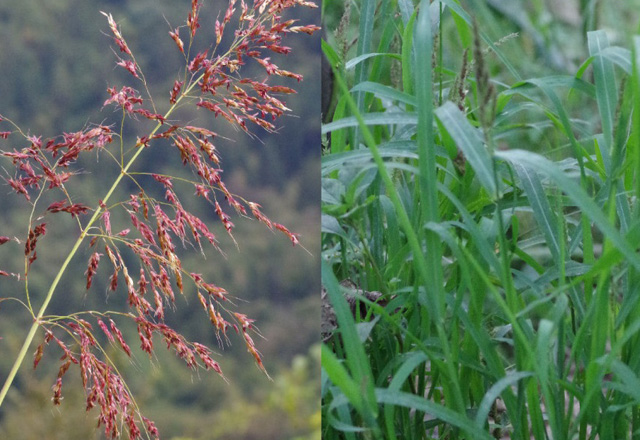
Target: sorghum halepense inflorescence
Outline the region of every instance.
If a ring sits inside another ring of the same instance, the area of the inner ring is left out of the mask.
[[[144,74],[111,14],[105,14],[117,49],[117,65],[125,69],[143,92],[131,85],[109,87],[105,106],[116,106],[130,120],[147,119],[155,122],[153,129],[126,149],[124,141],[112,126],[97,125],[47,140],[25,133],[9,119],[0,118],[11,129],[0,134],[11,146],[0,151],[15,167],[5,179],[11,189],[29,204],[32,213],[25,238],[0,236],[0,244],[10,247],[18,244],[24,248],[25,271],[19,274],[0,270],[0,275],[25,283],[26,300],[22,302],[35,319],[32,329],[41,328],[45,335],[34,356],[34,369],[42,359],[47,345],[53,342],[62,350],[61,364],[53,389],[53,404],[61,403],[63,378],[72,365],[78,366],[86,393],[86,409],[99,408],[98,424],[104,426],[107,437],[116,438],[125,429],[131,439],[159,435],[153,423],[142,416],[122,378],[104,354],[99,339],[107,340],[131,356],[131,349],[116,324],[117,319],[131,319],[137,327],[141,349],[152,356],[155,333],[191,368],[201,367],[223,373],[208,347],[188,340],[164,322],[165,307],[174,304],[176,295],[193,291],[222,343],[229,327],[241,334],[249,351],[260,368],[264,370],[260,355],[250,335],[254,321],[245,315],[227,310],[227,290],[184,268],[176,250],[176,243],[200,249],[205,241],[218,248],[217,239],[204,220],[186,210],[180,198],[194,194],[209,203],[231,236],[234,225],[222,206],[228,205],[239,215],[252,215],[269,228],[283,232],[294,244],[298,243],[297,235],[282,225],[271,221],[261,211],[259,205],[232,194],[222,180],[221,162],[215,145],[216,133],[209,128],[182,123],[170,117],[178,107],[194,105],[246,132],[250,131],[251,123],[269,132],[275,131],[274,120],[289,111],[281,97],[296,92],[292,87],[269,83],[276,77],[301,81],[301,75],[280,68],[271,61],[270,54],[287,54],[292,50],[283,45],[283,37],[290,33],[313,33],[320,28],[314,25],[296,26],[296,20],[283,18],[282,13],[295,6],[315,7],[314,3],[301,0],[255,0],[252,5],[242,0],[230,0],[222,18],[205,20],[214,26],[215,38],[208,50],[192,55],[191,50],[200,25],[201,0],[192,0],[186,23],[170,31],[169,35],[184,58],[184,68],[166,96],[167,111],[160,111],[161,104],[151,96]],[[121,284],[127,293],[128,313],[86,311],[63,316],[45,315],[46,308],[67,266],[80,247],[86,242],[92,250],[85,274],[87,289],[91,288],[100,263],[106,261],[111,273],[107,288],[115,292]],[[29,272],[36,261],[38,240],[55,224],[56,215],[71,215],[77,223],[79,237],[52,283],[39,311],[33,310],[28,285]],[[103,152],[117,163],[119,171],[110,189],[91,207],[74,201],[74,167],[80,155],[92,151]],[[168,140],[182,163],[192,171],[192,179],[176,179],[153,170],[132,170],[137,158],[153,148],[160,139]],[[0,405],[35,334],[31,332],[0,394]],[[115,200],[115,189],[123,179],[131,179],[139,189],[125,200]],[[256,61],[265,71],[261,79],[243,76],[244,65]],[[112,230],[112,215],[124,216],[130,227],[120,230]],[[142,176],[152,176],[151,184],[164,191],[164,200],[156,199]],[[139,264],[135,269],[123,253],[134,254]],[[13,140],[17,135],[26,140],[27,146],[17,147]],[[105,336],[99,337],[93,333],[96,325]],[[59,199],[44,207],[42,202]]]

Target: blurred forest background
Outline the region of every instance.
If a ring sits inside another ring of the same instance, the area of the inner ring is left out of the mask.
[[[293,112],[279,121],[280,133],[253,140],[243,133],[228,130],[219,119],[206,126],[234,140],[218,143],[226,183],[232,192],[261,204],[267,216],[301,235],[301,242],[311,253],[292,245],[284,235],[271,233],[255,220],[234,218],[239,251],[228,239],[220,244],[228,258],[212,252],[197,270],[237,297],[238,310],[255,319],[263,337],[255,339],[273,382],[257,369],[240,338],[232,336],[232,346],[219,348],[210,324],[195,298],[177,298],[177,308],[166,318],[188,338],[215,348],[229,385],[214,374],[192,371],[159,343],[153,361],[137,349],[132,362],[115,349],[108,354],[114,357],[144,414],[156,422],[163,439],[320,439],[319,376],[319,250],[320,68],[319,36],[293,35],[284,43],[294,49],[289,56],[271,56],[281,67],[304,75],[304,82],[285,84],[299,91],[286,102]],[[116,67],[107,21],[100,11],[111,12],[144,72],[156,101],[167,104],[170,90],[184,62],[167,32],[184,23],[190,7],[190,0],[3,0],[0,5],[0,111],[32,134],[47,138],[78,130],[90,123],[117,124],[120,114],[102,106],[108,87],[132,83],[124,70]],[[63,405],[55,408],[50,401],[60,354],[51,346],[35,372],[28,357],[0,413],[0,439],[101,439],[104,432],[95,429],[97,412],[84,412],[84,397],[77,369],[65,376]],[[66,276],[50,307],[50,313],[92,309],[116,309],[125,297],[122,291],[106,296],[107,271],[100,271],[90,292],[84,289],[88,253],[86,249]],[[38,248],[38,265],[30,280],[31,295],[41,299],[74,232],[70,225],[51,230]],[[25,310],[3,303],[0,307],[0,378],[6,377],[30,320]],[[6,186],[0,194],[2,235],[23,236],[28,206]],[[82,190],[87,202],[102,192],[113,175],[92,157],[81,164],[87,173]],[[225,13],[226,0],[204,1],[198,41],[215,41],[213,25],[219,10]],[[1,279],[0,296],[22,296],[21,285],[11,279]],[[145,121],[128,121],[124,137],[130,141],[145,133]],[[20,272],[21,256],[16,262],[4,248],[0,256],[0,267]],[[302,23],[319,23],[319,10],[294,9]],[[160,164],[165,174],[180,174],[181,163]],[[190,206],[194,213],[203,214],[211,206]],[[147,155],[144,160],[165,161],[165,155]],[[135,328],[128,328],[130,345],[135,346]],[[11,137],[18,148],[24,146],[17,135]],[[194,112],[194,119],[205,115]]]

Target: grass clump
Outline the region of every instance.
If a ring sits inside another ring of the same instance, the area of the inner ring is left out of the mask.
[[[578,67],[554,42],[552,30],[534,27],[536,14],[520,14],[492,5],[465,8],[455,1],[385,3],[363,0],[349,13],[351,24],[340,23],[340,34],[322,43],[325,54],[333,67],[335,87],[333,113],[322,129],[327,138],[323,160],[323,281],[333,326],[323,346],[323,438],[450,439],[508,438],[535,439],[637,438],[640,427],[640,304],[638,295],[640,223],[637,201],[640,178],[640,116],[633,110],[640,94],[640,36],[615,46],[586,4],[573,29],[586,53]],[[340,13],[325,5],[327,22]],[[533,64],[551,60],[544,70]],[[354,41],[345,57],[345,42]]]

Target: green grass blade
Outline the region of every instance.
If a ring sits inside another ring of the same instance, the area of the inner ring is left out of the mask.
[[[374,26],[376,4],[377,0],[362,0],[359,5],[360,6],[359,29],[356,53],[356,58],[369,53],[372,46],[372,37]],[[354,81],[356,85],[367,80],[369,75],[369,67],[370,63],[366,60],[357,64],[355,70],[355,76]],[[365,92],[356,92],[355,96],[358,110],[361,113],[365,113]],[[360,148],[361,137],[359,128],[355,125],[354,149]]]
[[[629,245],[627,241],[609,221],[607,217],[602,211],[590,195],[581,187],[564,173],[552,162],[537,154],[521,150],[512,150],[508,151],[496,151],[495,156],[513,163],[519,163],[532,168],[538,172],[546,175],[554,181],[558,187],[562,189],[575,204],[580,207],[620,251],[637,269],[640,269],[640,258],[633,248]]]
[[[404,93],[392,87],[369,81],[365,81],[365,82],[358,84],[350,90],[355,91],[361,91],[373,93],[376,96],[381,99],[388,99],[412,106],[416,105],[417,101],[415,96]]]
[[[419,9],[420,13],[416,22],[414,33],[414,53],[419,54],[414,60],[415,72],[415,90],[417,102],[418,122],[417,140],[420,172],[419,181],[423,222],[439,222],[438,208],[437,173],[433,126],[433,88],[431,62],[431,56],[433,43],[428,1],[424,0],[420,4]],[[434,285],[434,293],[428,296],[433,299],[434,313],[433,317],[437,323],[444,310],[444,293],[442,289],[441,246],[437,236],[431,233],[427,233],[427,250],[426,255],[429,274],[428,279],[430,284]]]
[[[414,31],[414,42],[415,92],[418,103],[417,108],[418,116],[417,139],[420,171],[419,182],[420,189],[419,193],[422,210],[421,223],[436,223],[440,221],[438,209],[437,166],[434,138],[433,104],[434,92],[431,63],[433,46],[432,25],[429,0],[421,0],[419,7],[419,12]],[[442,244],[436,232],[427,230],[425,235],[426,249],[426,276],[423,281],[428,288],[427,303],[430,307],[429,313],[435,327],[441,350],[447,362],[445,374],[448,378],[443,383],[443,391],[451,406],[459,410],[465,410],[456,368],[452,359],[450,343],[446,335],[442,320],[445,308],[445,295],[442,265]],[[415,264],[420,264],[419,260],[414,260]]]
[[[362,119],[365,125],[416,125],[418,120],[416,113],[394,112],[383,112],[381,113],[366,113],[362,115]],[[352,116],[340,119],[322,126],[322,134],[345,128],[358,127],[359,121],[357,117]]]
[[[420,365],[425,363],[428,359],[427,355],[422,352],[415,352],[408,355],[400,367],[393,373],[393,378],[388,387],[389,391],[399,391],[401,387],[406,381],[410,374]],[[384,410],[384,414],[386,422],[388,440],[398,439],[394,427],[393,415],[396,409],[396,405],[385,405]]]
[[[494,179],[494,175],[493,164],[489,153],[485,147],[480,132],[470,124],[465,116],[453,102],[446,102],[444,105],[436,110],[436,114],[442,124],[461,150],[474,170],[480,182],[492,197],[497,193],[496,183]]]
[[[538,174],[534,171],[516,163],[514,167],[524,189],[528,199],[535,218],[544,235],[555,262],[559,263],[561,260],[561,247],[560,242],[563,238],[558,236],[559,232],[557,219],[551,208],[543,188]]]
[[[350,60],[345,63],[345,69],[348,70],[352,69],[364,61],[370,58],[383,56],[384,57],[388,57],[396,59],[402,59],[400,55],[393,53],[365,53]]]
[[[358,413],[364,413],[365,409],[364,397],[358,384],[350,375],[344,365],[327,346],[322,344],[322,367],[325,372],[333,384],[337,386]]]
[[[471,214],[459,199],[449,188],[442,184],[439,184],[439,190],[454,204],[463,220],[464,227],[469,233],[473,239],[472,244],[476,247],[486,264],[493,268],[496,273],[501,273],[501,267],[495,252],[495,243],[490,242],[484,232],[476,222]]]
[[[338,282],[330,268],[322,260],[322,282],[327,291],[330,301],[333,306],[346,353],[346,362],[354,381],[358,384],[358,391],[359,397],[356,401],[361,414],[366,423],[372,428],[376,426],[377,407],[373,393],[374,383],[370,365],[363,346],[359,340],[356,327],[348,305],[340,290]],[[348,392],[351,393],[351,382],[345,380],[345,373],[338,369],[335,357],[327,357],[331,369],[326,371],[331,378],[332,373],[344,381],[334,384],[344,384]],[[323,365],[325,361],[325,350],[323,350]],[[354,396],[350,395],[350,400]]]
[[[323,156],[321,165],[322,175],[326,176],[333,172],[349,166],[359,166],[364,168],[370,165],[372,160],[372,153],[368,150],[355,150],[345,152],[332,154]],[[379,145],[381,157],[392,159],[418,159],[417,148],[415,141],[396,141]]]
[[[621,382],[619,386],[615,388],[622,393],[626,394],[632,398],[638,404],[640,404],[640,379],[637,374],[626,364],[617,359],[612,361],[611,368],[612,371]]]
[[[621,68],[628,74],[632,74],[632,68],[631,51],[627,49],[621,47],[615,46],[610,46],[604,48],[600,53],[596,54],[606,58]]]
[[[417,16],[417,9],[409,18],[404,30],[402,37],[402,47],[401,51],[402,61],[402,78],[403,90],[405,94],[413,95],[413,88],[414,84],[413,77],[414,72],[412,59],[414,51],[413,36],[415,20]],[[407,110],[412,110],[412,107],[408,107]]]
[[[378,388],[375,391],[377,399],[379,403],[394,405],[418,410],[437,418],[444,422],[461,429],[468,433],[473,438],[479,440],[490,440],[493,438],[486,432],[479,431],[475,423],[467,417],[444,406],[431,401],[419,396],[404,392],[393,390]]]
[[[628,146],[629,154],[635,170],[635,184],[634,188],[636,196],[640,195],[640,113],[637,108],[633,111],[632,118],[632,126],[630,142]],[[640,102],[640,36],[633,37],[633,75],[631,80],[632,84],[632,89],[634,97],[634,102]],[[640,209],[636,209],[635,216],[640,216]]]
[[[592,31],[587,34],[590,55],[595,56],[593,63],[597,102],[600,114],[605,141],[606,153],[610,155],[613,142],[614,121],[617,103],[617,95],[615,73],[611,61],[599,55],[605,48],[609,47],[609,42],[606,32],[602,30]]]
[[[533,372],[513,372],[495,382],[485,394],[478,408],[475,419],[475,423],[478,429],[482,429],[486,421],[496,399],[508,388],[512,386],[522,379],[533,376]]]

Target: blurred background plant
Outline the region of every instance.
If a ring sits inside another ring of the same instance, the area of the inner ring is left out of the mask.
[[[332,101],[323,117],[322,204],[323,284],[332,303],[333,332],[322,347],[322,438],[449,439],[496,438],[534,439],[636,438],[640,429],[640,396],[632,390],[640,384],[638,274],[640,119],[635,107],[640,96],[638,2],[578,1],[465,1],[360,0],[323,2],[324,52],[334,71]]]
[[[184,260],[244,301],[242,310],[256,320],[264,338],[256,342],[274,382],[270,382],[257,368],[237,368],[246,362],[246,348],[236,343],[217,355],[230,384],[183,368],[172,354],[160,350],[151,362],[144,353],[134,350],[134,364],[115,350],[111,353],[141,406],[147,408],[145,415],[155,420],[164,438],[184,437],[198,439],[228,438],[227,427],[233,426],[233,438],[319,438],[318,382],[319,362],[314,346],[318,341],[319,276],[316,259],[299,248],[292,250],[289,241],[265,232],[264,226],[250,220],[235,222],[239,249],[223,237],[219,247],[226,249],[226,260],[211,253],[204,266],[187,255]],[[107,108],[100,111],[113,77],[124,78],[129,74],[115,69],[107,24],[99,10],[111,11],[119,25],[126,29],[126,37],[155,94],[163,96],[172,87],[176,72],[184,62],[168,35],[170,25],[182,20],[190,2],[116,1],[89,2],[71,0],[44,4],[38,1],[4,1],[0,7],[0,32],[5,43],[0,55],[0,91],[2,111],[20,125],[46,137],[81,129],[87,122],[118,123],[118,118]],[[281,121],[280,133],[255,139],[221,128],[220,135],[237,140],[221,146],[227,186],[236,194],[248,194],[264,207],[265,214],[301,234],[304,246],[316,257],[320,252],[317,240],[319,187],[318,164],[319,112],[304,102],[316,102],[319,94],[317,38],[290,38],[289,43],[303,60],[295,71],[305,76],[297,95],[288,101],[292,116]],[[71,373],[66,381],[63,406],[51,407],[51,377],[55,377],[58,365],[42,363],[34,373],[23,368],[0,412],[0,438],[100,438],[94,413],[84,413],[80,380]],[[71,309],[101,309],[104,305],[104,296],[85,292],[86,262],[72,270],[76,273],[61,284],[66,294],[53,298],[51,314]],[[0,376],[5,377],[22,340],[16,329],[29,325],[29,318],[6,302],[1,305]],[[200,313],[198,301],[188,301],[166,314],[168,322],[179,323],[185,335],[216,346],[217,340],[207,321],[190,318]],[[42,291],[56,271],[68,230],[47,236],[47,245],[38,250],[39,276],[30,280],[31,292]],[[3,234],[10,236],[21,234],[26,220],[18,214],[20,201],[6,190],[2,214]],[[250,402],[255,411],[274,421],[270,430],[243,415],[236,401]],[[99,170],[84,180],[83,195],[104,192]],[[295,10],[302,22],[319,22],[314,10]],[[200,29],[202,40],[215,41],[213,21]],[[157,157],[146,157],[169,174],[180,173]],[[1,267],[19,270],[6,252],[0,258]],[[124,135],[130,139],[144,135],[128,124]],[[203,15],[215,17],[217,5],[205,4]],[[107,274],[98,274],[94,284],[107,285]],[[208,209],[189,206],[197,215],[208,216]],[[135,326],[122,331],[135,339]],[[285,396],[279,397],[282,382],[288,384]],[[297,411],[291,411],[291,400],[296,400]],[[3,295],[10,282],[3,280]]]

